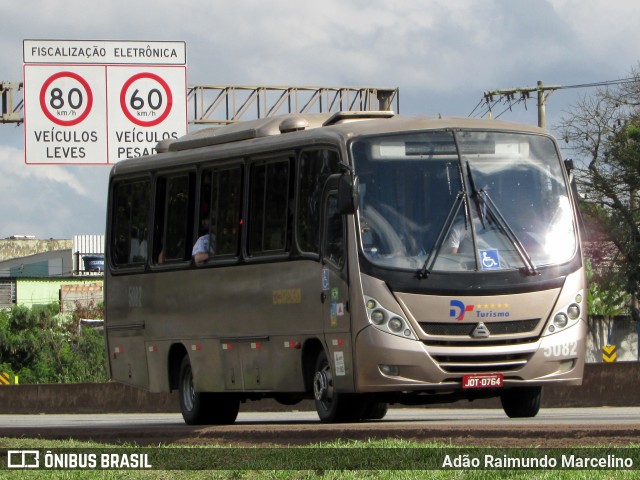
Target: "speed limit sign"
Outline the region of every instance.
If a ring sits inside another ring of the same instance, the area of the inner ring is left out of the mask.
[[[161,77],[155,74],[148,72],[141,72],[129,78],[125,83],[121,90],[120,99],[120,103],[122,110],[127,118],[136,125],[148,127],[154,126],[159,124],[165,120],[171,111],[173,101],[171,89],[165,80]]]
[[[79,124],[88,116],[91,111],[93,100],[93,94],[89,83],[80,75],[73,72],[63,71],[50,76],[44,83],[40,91],[40,105],[43,112],[53,123],[63,126],[71,126]]]
[[[105,129],[106,107],[106,84],[104,76],[104,69],[92,66],[69,66],[63,70],[56,66],[42,65],[29,65],[24,68],[25,90],[25,161],[29,164],[108,164],[107,151],[107,137]]]
[[[110,96],[108,100],[110,123],[109,136],[109,157],[111,162],[155,153],[155,146],[162,140],[178,138],[186,133],[187,120],[186,113],[186,77],[184,68],[172,66],[157,66],[141,68],[125,67],[111,68],[107,74],[109,86],[119,90],[119,97]]]
[[[29,164],[110,164],[129,158],[153,154],[158,143],[163,140],[177,138],[187,133],[186,82],[186,46],[185,42],[57,40],[25,40],[23,44],[24,66],[24,92],[25,162]]]

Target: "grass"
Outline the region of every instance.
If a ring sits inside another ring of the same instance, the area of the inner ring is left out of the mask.
[[[6,479],[184,479],[341,479],[467,479],[472,480],[497,479],[625,479],[638,478],[637,470],[616,469],[602,470],[588,468],[580,470],[544,469],[536,470],[464,468],[441,469],[444,457],[448,455],[452,462],[456,459],[476,459],[481,464],[486,454],[501,459],[505,457],[527,459],[544,456],[559,458],[573,454],[579,457],[607,458],[607,455],[631,459],[635,469],[640,468],[640,444],[618,447],[554,449],[523,448],[513,449],[456,447],[452,445],[399,440],[353,441],[342,440],[303,447],[280,448],[244,447],[225,445],[182,447],[163,445],[153,448],[130,445],[109,445],[90,442],[0,438],[0,479]],[[46,470],[7,470],[7,450],[21,450],[26,449],[41,451],[41,462],[46,452],[65,459],[71,454],[96,455],[98,466],[101,454],[146,453],[154,470]],[[195,466],[208,470],[186,470]]]

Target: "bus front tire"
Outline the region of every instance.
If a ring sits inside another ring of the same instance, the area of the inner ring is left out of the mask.
[[[181,412],[185,423],[189,425],[218,424],[218,425],[234,423],[238,413],[240,403],[239,399],[235,396],[227,394],[220,394],[208,392],[196,392],[193,385],[193,374],[188,356],[185,356],[181,363],[179,374],[179,393]]]
[[[378,420],[383,419],[386,415],[388,411],[388,403],[384,402],[376,401],[366,402],[362,418],[364,420]]]
[[[324,422],[342,422],[357,421],[361,419],[366,406],[365,402],[356,394],[346,394],[336,392],[333,379],[333,375],[325,350],[320,352],[317,358],[314,371],[313,386],[316,410],[321,421]]]
[[[526,418],[535,417],[540,410],[542,394],[542,387],[538,386],[530,387],[516,387],[505,390],[501,395],[501,402],[504,410],[508,417],[513,418]]]

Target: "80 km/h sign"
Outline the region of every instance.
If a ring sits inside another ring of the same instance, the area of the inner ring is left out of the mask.
[[[81,76],[72,72],[63,71],[53,75],[46,80],[41,89],[40,94],[40,105],[43,112],[53,123],[62,126],[72,126],[81,123],[89,114],[91,110],[93,102],[93,94],[90,86],[86,80]]]
[[[106,117],[106,81],[103,70],[90,66],[69,66],[63,69],[40,65],[32,65],[24,68],[25,155],[26,164],[108,164],[107,152]],[[36,92],[27,96],[27,91],[32,92]]]

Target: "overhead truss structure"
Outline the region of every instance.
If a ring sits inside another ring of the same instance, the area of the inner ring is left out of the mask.
[[[261,118],[288,113],[326,113],[346,111],[392,110],[399,114],[399,88],[356,87],[268,86],[245,86],[195,85],[187,88],[188,120],[190,124],[203,125],[223,125],[245,120]],[[2,123],[23,123],[23,99],[22,94],[23,86],[21,82],[0,82]]]
[[[1,114],[1,123],[21,123],[23,120],[22,116],[23,102],[22,98],[18,99],[17,96],[22,94],[23,82],[0,82]]]
[[[399,112],[399,92],[397,88],[387,89],[372,87],[314,87],[268,86],[230,86],[209,85],[189,87],[187,94],[190,123],[199,124],[229,124],[245,119],[263,118],[288,113],[328,113],[342,111],[393,110]]]

